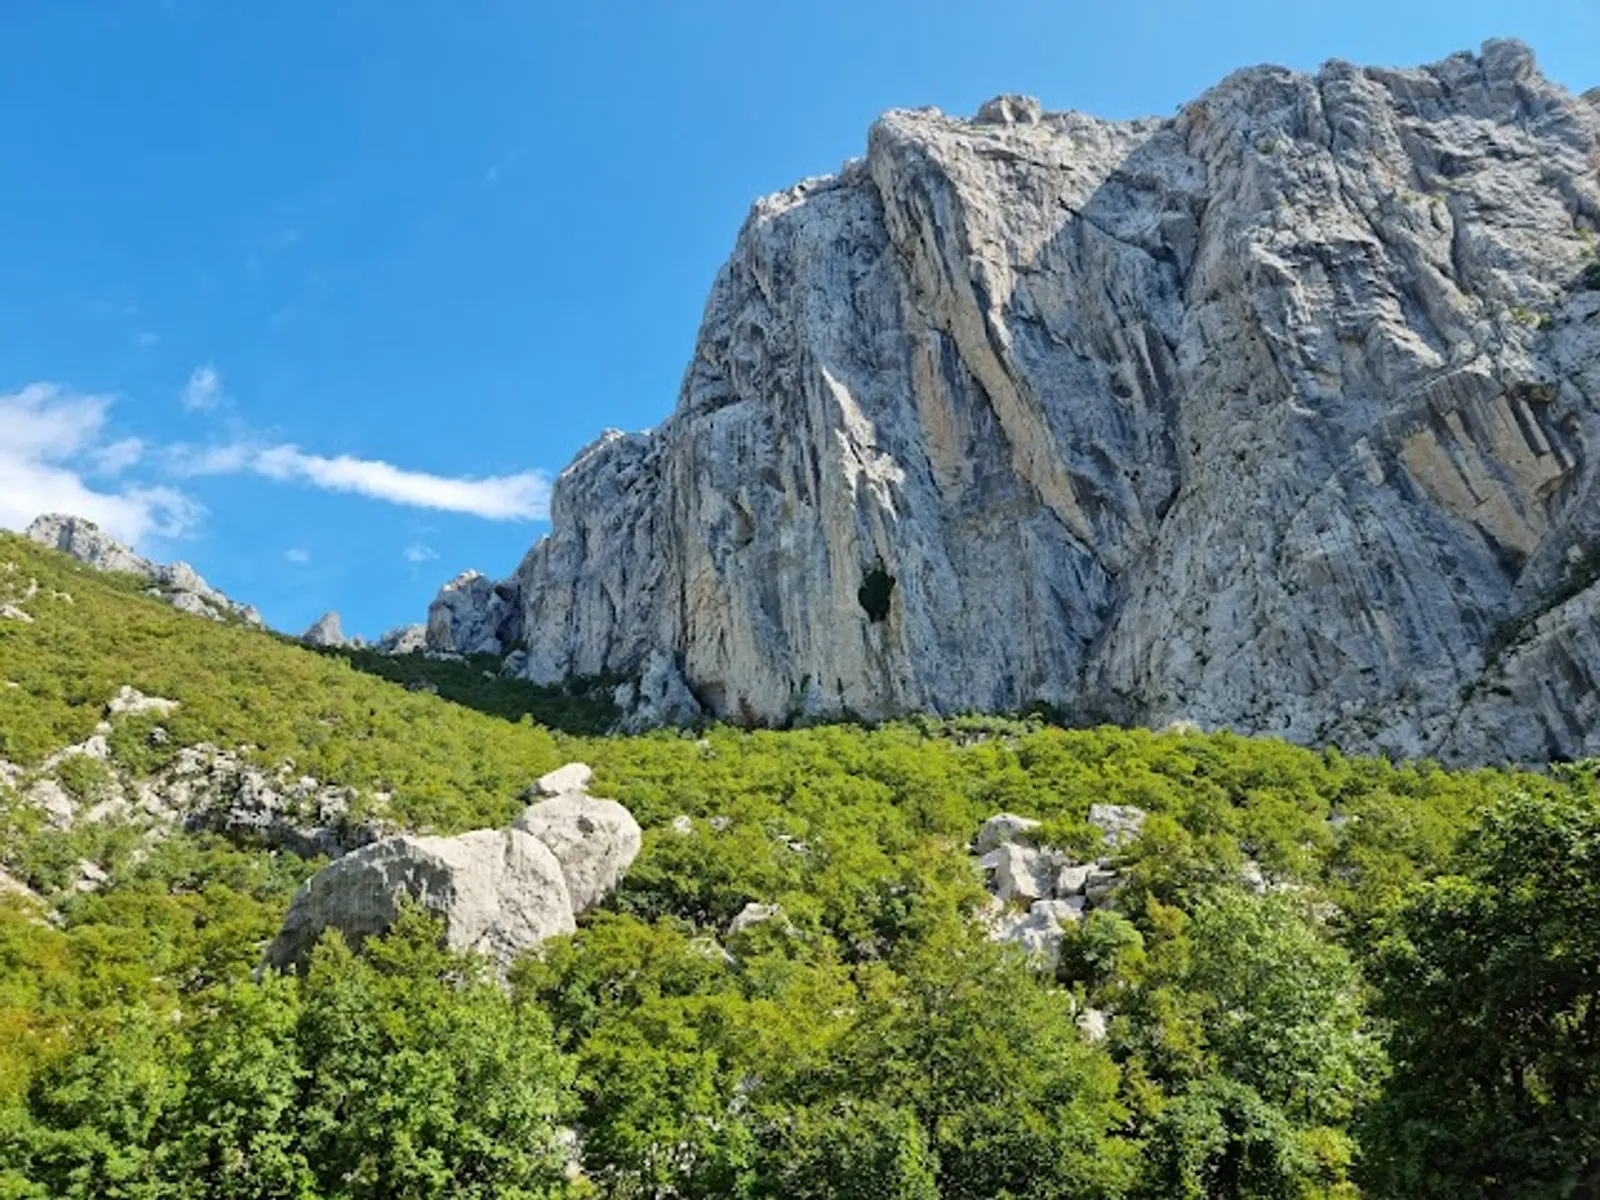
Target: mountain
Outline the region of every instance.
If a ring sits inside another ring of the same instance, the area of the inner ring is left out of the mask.
[[[512,665],[534,681],[620,676],[636,723],[678,719],[695,708],[750,725],[821,716],[1016,710],[1043,701],[1076,720],[1196,724],[1457,761],[1538,760],[1600,751],[1600,507],[1594,494],[1600,387],[1600,96],[1575,97],[1542,77],[1524,45],[1501,40],[1416,70],[1328,64],[1313,76],[1267,67],[1239,71],[1170,118],[1108,122],[1001,96],[968,121],[930,110],[890,112],[872,127],[865,158],[757,202],[715,284],[675,412],[654,432],[602,435],[559,476],[551,527],[509,580],[459,579],[430,618],[430,646],[526,654]]]

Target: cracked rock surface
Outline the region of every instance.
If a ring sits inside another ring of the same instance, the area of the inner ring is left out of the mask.
[[[1194,724],[1462,761],[1575,756],[1600,750],[1593,696],[1600,669],[1593,582],[1600,543],[1594,448],[1600,443],[1600,107],[1544,79],[1525,46],[1501,40],[1422,68],[1397,71],[1332,62],[1313,76],[1265,66],[1235,73],[1170,118],[1109,122],[1002,96],[969,121],[930,110],[889,112],[872,127],[865,158],[757,202],[713,288],[676,411],[649,434],[603,434],[556,481],[551,530],[507,581],[456,580],[430,620],[429,643],[444,649],[526,646],[519,670],[535,680],[650,674],[661,720],[681,720],[683,696],[718,717],[757,724],[807,717],[1019,709],[1042,700],[1079,719]]]

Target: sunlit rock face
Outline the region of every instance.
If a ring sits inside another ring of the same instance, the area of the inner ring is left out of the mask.
[[[1496,42],[1415,71],[1328,64],[1316,76],[1263,67],[1238,72],[1170,118],[1111,123],[1004,96],[967,121],[930,110],[888,113],[872,128],[865,159],[757,202],[714,286],[676,412],[655,432],[601,437],[559,477],[549,534],[495,593],[497,635],[515,629],[530,678],[662,673],[662,660],[710,714],[760,724],[807,716],[1016,709],[1043,700],[1077,717],[1199,724],[1461,760],[1600,752],[1592,694],[1600,672],[1594,598],[1583,598],[1600,541],[1594,465],[1600,385],[1599,106],[1543,79],[1524,46]]]

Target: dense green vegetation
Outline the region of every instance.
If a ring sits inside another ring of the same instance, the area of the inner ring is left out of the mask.
[[[54,750],[89,736],[121,684],[182,702],[171,716],[119,718],[109,740],[118,771],[152,772],[183,746],[208,741],[354,788],[397,823],[447,832],[506,821],[529,780],[571,758],[596,766],[595,790],[626,802],[646,829],[644,852],[617,893],[500,986],[472,962],[444,953],[420,913],[355,955],[330,936],[304,976],[251,978],[290,895],[316,863],[180,832],[158,839],[117,820],[57,830],[0,783],[0,866],[42,895],[0,895],[0,1197],[705,1197],[1040,1198],[1590,1196],[1600,1180],[1600,787],[1581,765],[1550,776],[1389,764],[1237,737],[1055,728],[1035,720],[913,721],[877,728],[580,737],[606,718],[599,702],[484,676],[481,664],[318,654],[246,629],[192,619],[21,541],[0,536],[0,592],[37,580],[28,623],[0,620],[0,756],[38,773]],[[966,848],[981,820],[1003,809],[1040,818],[1053,845],[1099,852],[1087,809],[1095,802],[1135,804],[1151,813],[1138,840],[1118,850],[1121,893],[1070,934],[1059,971],[1042,977],[1015,948],[988,941],[978,915],[987,899]],[[750,901],[779,905],[782,915],[730,936],[727,923]],[[93,767],[50,769],[75,796],[103,787]],[[108,875],[98,891],[71,888],[83,859]],[[569,1135],[581,1143],[581,1173],[565,1171]],[[1244,887],[1246,864],[1258,864],[1273,887]],[[1087,1011],[1106,1015],[1103,1040],[1084,1032]]]

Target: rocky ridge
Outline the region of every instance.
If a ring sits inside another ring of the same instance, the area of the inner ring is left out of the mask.
[[[31,523],[24,534],[33,541],[65,553],[83,563],[99,570],[137,575],[149,580],[148,593],[162,598],[181,611],[219,621],[234,619],[262,627],[262,617],[256,608],[233,601],[209,584],[187,563],[157,564],[138,555],[86,519],[63,514],[44,514]]]
[[[509,580],[456,579],[429,613],[430,648],[517,653],[516,670],[537,682],[621,675],[636,724],[676,720],[692,708],[740,722],[1055,706],[1071,718],[1219,727],[1462,762],[1600,753],[1595,563],[1600,544],[1595,448],[1600,437],[1600,103],[1544,80],[1526,46],[1497,40],[1429,66],[1401,71],[1331,62],[1314,75],[1261,66],[1236,73],[1171,117],[1114,123],[1002,96],[967,121],[932,110],[889,112],[872,128],[865,158],[757,202],[714,286],[676,411],[649,434],[605,433],[562,473],[553,491],[552,527]]]

